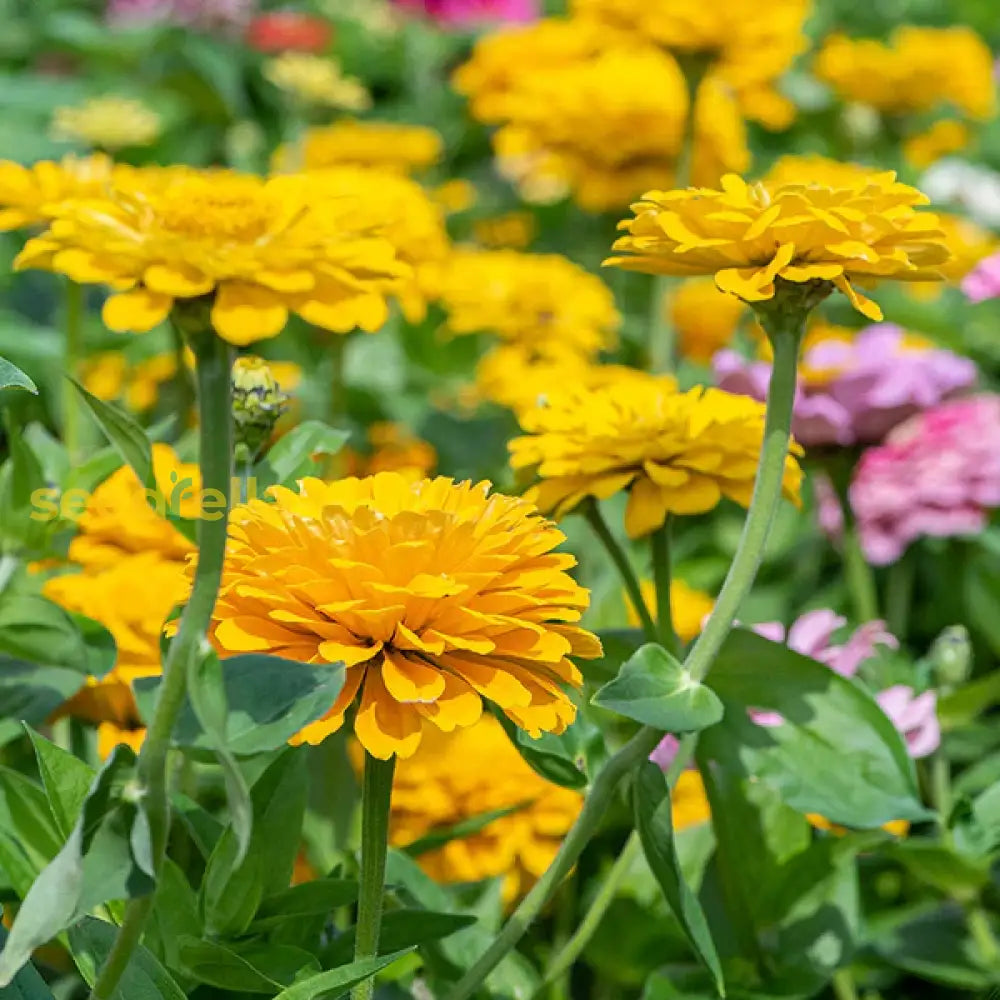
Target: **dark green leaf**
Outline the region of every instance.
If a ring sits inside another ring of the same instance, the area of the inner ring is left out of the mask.
[[[437,829],[405,846],[404,851],[412,857],[417,857],[432,850],[436,850],[453,840],[467,838],[480,832],[498,819],[511,815],[525,808],[530,803],[526,802],[480,814],[448,827]]]
[[[405,950],[444,938],[476,923],[475,918],[469,915],[437,912],[421,909],[401,909],[388,912],[383,915],[380,933],[379,951],[383,953]],[[353,953],[355,935],[353,930],[337,938],[324,954],[324,964],[334,964],[348,960]]]
[[[22,735],[22,722],[37,725],[44,723],[54,711],[80,690],[86,680],[86,676],[71,668],[44,666],[10,658],[0,653],[0,702],[3,706],[4,718],[0,718],[0,746]]]
[[[44,790],[24,775],[9,768],[0,767],[0,829],[11,833],[30,862],[36,874],[56,856],[62,846],[63,838],[57,826]]]
[[[250,931],[262,931],[279,925],[283,922],[297,917],[327,915],[337,908],[352,904],[358,897],[358,883],[352,880],[336,879],[321,879],[296,885],[267,897],[260,905]]]
[[[690,677],[677,659],[661,646],[651,643],[643,646],[623,665],[617,677],[602,687],[593,698],[594,704],[650,726],[676,733],[700,730],[717,723],[723,717],[723,706],[713,691]]]
[[[25,965],[8,986],[0,988],[0,1000],[54,1000],[53,995],[45,982],[31,963]],[[5,929],[0,925],[0,949],[2,949],[7,937]]]
[[[147,945],[171,969],[179,966],[178,946],[179,939],[185,935],[200,937],[203,931],[198,906],[198,899],[181,868],[170,859],[166,858],[160,873],[154,905],[144,939]]]
[[[95,419],[121,457],[133,470],[144,487],[154,489],[156,485],[153,470],[151,443],[143,428],[125,411],[96,397],[75,380],[70,380]]]
[[[696,955],[711,973],[720,997],[725,995],[725,987],[721,965],[705,915],[696,897],[685,881],[676,852],[672,822],[670,789],[659,766],[647,761],[643,763],[637,776],[634,792],[634,807],[635,823],[647,861],[663,892],[668,904],[683,930]]]
[[[283,987],[289,985],[306,970],[319,973],[319,966],[314,957],[301,949],[288,946],[268,945],[259,947],[251,954],[241,954],[221,943],[183,936],[178,942],[180,961],[191,977],[209,985],[236,992],[262,993],[272,995]]]
[[[50,807],[60,833],[64,837],[68,837],[72,831],[96,774],[93,768],[70,753],[57,746],[30,728],[26,727],[29,738],[33,746],[38,766]]]
[[[334,1000],[347,994],[353,986],[366,980],[413,950],[411,947],[391,954],[350,963],[341,967],[323,972],[295,984],[280,992],[274,1000]]]
[[[34,382],[23,372],[9,361],[0,356],[0,390],[11,387],[20,388],[37,395],[38,389]]]
[[[886,853],[897,860],[915,876],[927,884],[959,900],[973,901],[989,880],[989,861],[985,858],[979,859],[962,855],[943,845],[925,838],[911,837],[886,847]]]
[[[972,857],[985,857],[991,855],[1000,844],[1000,782],[988,788],[972,800],[965,815],[960,815],[955,822],[954,834],[956,847]]]
[[[894,819],[923,820],[930,815],[920,801],[913,764],[900,734],[862,685],[844,678],[822,664],[748,631],[738,629],[730,634],[711,672],[710,683],[726,705],[726,715],[719,728],[726,741],[737,749],[746,772],[779,790],[785,803],[803,813],[817,813],[836,823],[859,828],[876,828]],[[766,727],[755,725],[748,714],[754,708],[780,713],[783,723]]]
[[[172,796],[173,812],[183,821],[187,830],[202,856],[206,861],[214,849],[225,828],[221,822],[191,799],[181,793],[176,793]]]
[[[110,1000],[186,1000],[184,993],[170,975],[150,952],[140,944],[134,952],[118,986]],[[105,962],[117,935],[118,927],[90,916],[86,916],[69,930],[69,938],[72,954],[85,981],[92,986],[96,979],[97,972]]]
[[[539,739],[534,739],[522,730],[499,709],[492,706],[493,713],[520,754],[533,770],[551,782],[569,788],[584,788],[589,780],[583,768],[586,761],[573,724],[563,734],[543,733]]]

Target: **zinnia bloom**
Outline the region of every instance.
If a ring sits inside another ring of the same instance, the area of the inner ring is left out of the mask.
[[[424,13],[441,26],[458,28],[493,23],[525,23],[535,20],[539,14],[539,0],[394,0],[395,5],[403,9]]]
[[[587,497],[605,499],[624,489],[630,493],[624,523],[629,537],[641,537],[660,527],[669,513],[685,515],[708,512],[725,496],[747,507],[751,496],[763,436],[764,408],[759,402],[711,388],[696,387],[682,394],[671,377],[649,375],[613,381],[603,388],[591,389],[570,385],[551,395],[545,403],[518,417],[526,435],[510,441],[511,463],[515,469],[532,469],[541,481],[526,495],[544,511],[561,518]],[[794,455],[802,453],[795,443],[785,462],[784,496],[797,501],[802,474]]]
[[[472,834],[450,840],[442,846],[420,854],[417,861],[428,874],[440,883],[471,882],[503,876],[503,898],[509,903],[523,895],[546,870],[584,803],[582,793],[549,783],[526,764],[497,721],[487,714],[473,725],[446,734],[426,725],[419,750],[410,758],[398,763],[394,778],[390,824],[390,843],[403,848],[426,836],[492,812],[511,810]]]
[[[907,418],[975,385],[978,370],[972,361],[942,349],[891,324],[875,324],[855,334],[843,328],[819,326],[807,336],[801,360],[793,420],[793,434],[804,447],[880,442],[893,427]],[[768,362],[748,362],[733,350],[720,351],[712,362],[720,388],[745,395],[765,401],[771,372]]]
[[[62,203],[70,200],[91,198],[102,194],[112,175],[112,161],[102,153],[86,157],[67,156],[59,161],[41,161],[29,166],[9,161],[0,161],[0,231],[7,231],[47,222],[59,212]]]
[[[964,279],[961,284],[962,290],[971,301],[976,303],[995,298],[1000,297],[1000,253],[995,253],[980,262]]]
[[[903,144],[903,154],[907,161],[917,168],[925,168],[944,157],[962,150],[968,146],[971,138],[969,128],[963,123],[954,119],[943,119],[931,125],[927,130],[909,137]]]
[[[305,478],[296,493],[278,486],[270,491],[274,502],[253,501],[233,511],[225,572],[211,635],[222,654],[258,651],[319,665],[344,662],[347,670],[344,688],[326,716],[301,732],[301,741],[318,742],[343,724],[345,711],[359,699],[354,731],[365,749],[378,758],[411,757],[420,743],[424,719],[446,732],[478,721],[485,696],[529,733],[562,732],[577,712],[563,686],[579,686],[582,678],[568,656],[600,656],[600,642],[576,624],[590,597],[566,572],[576,563],[571,555],[553,551],[565,537],[524,500],[489,493],[488,484],[456,483],[446,478],[413,482],[400,473],[386,472],[364,479],[347,478],[332,484]]]
[[[342,166],[373,167],[401,174],[407,174],[424,169],[436,163],[442,155],[443,145],[440,133],[422,126],[376,121],[359,121],[344,119],[331,125],[309,129],[298,144],[280,146],[274,157],[274,168],[278,171],[303,169],[311,170]]]
[[[362,111],[371,107],[371,95],[360,80],[344,75],[340,64],[335,60],[304,52],[287,51],[264,64],[264,75],[274,85],[302,104],[353,111]]]
[[[882,446],[865,451],[855,471],[849,494],[867,560],[880,566],[897,561],[909,545],[922,536],[948,536],[979,533],[986,528],[989,510],[1000,506],[1000,396],[989,395],[948,402],[917,415],[895,429]]]
[[[165,319],[176,301],[212,295],[211,324],[224,339],[241,346],[280,333],[291,310],[317,326],[340,332],[380,329],[388,316],[385,294],[411,271],[395,258],[391,244],[373,232],[376,223],[352,201],[306,187],[301,177],[279,177],[268,180],[227,172],[179,170],[135,170],[123,176],[100,198],[65,203],[45,234],[29,241],[15,262],[18,268],[36,267],[63,273],[79,283],[106,283],[115,293],[104,302],[103,319],[112,330],[146,332]]]
[[[137,99],[114,96],[92,99],[77,107],[64,107],[56,109],[51,128],[53,138],[83,143],[97,149],[113,152],[126,147],[150,145],[159,137],[162,126],[160,116]]]
[[[116,26],[129,26],[154,22],[166,22],[201,30],[226,30],[239,29],[246,23],[253,11],[255,4],[254,0],[108,0],[105,13],[109,24]]]
[[[941,741],[941,730],[937,712],[937,693],[931,689],[918,695],[912,688],[905,685],[896,685],[880,692],[876,697],[880,706],[903,736],[910,756],[916,759],[928,756],[937,750]]]
[[[948,259],[948,251],[935,216],[915,210],[928,199],[915,189],[896,181],[894,172],[875,174],[851,187],[831,188],[816,184],[770,185],[764,182],[749,186],[734,174],[723,178],[721,191],[698,188],[675,191],[650,191],[633,207],[636,216],[619,224],[629,234],[616,241],[613,248],[624,255],[611,258],[605,263],[648,273],[682,276],[712,273],[719,288],[752,303],[769,300],[774,296],[776,278],[795,283],[825,281],[840,289],[860,312],[876,321],[883,317],[877,305],[859,294],[851,283],[855,279],[931,280],[939,276],[934,267]]]
[[[248,44],[259,52],[268,53],[277,53],[291,51],[314,53],[324,50],[332,38],[332,27],[321,18],[293,11],[278,11],[258,16],[250,23],[246,35]]]
[[[993,78],[993,57],[988,47],[976,33],[967,27],[932,28],[903,25],[894,31],[888,43],[870,39],[851,39],[843,35],[832,35],[826,40],[813,65],[814,72],[844,99],[869,104],[890,115],[929,111],[947,102],[972,118],[988,119],[995,111],[995,84]]]
[[[674,630],[680,640],[685,642],[692,641],[701,631],[703,622],[713,609],[714,601],[709,595],[692,587],[680,579],[675,578],[671,580],[670,593],[671,614]],[[655,619],[656,613],[656,598],[655,585],[652,580],[641,580],[640,589],[645,605]],[[639,626],[639,619],[631,603],[627,603],[628,624],[634,627]]]
[[[440,292],[441,303],[448,315],[447,328],[452,334],[492,333],[507,341],[539,351],[551,345],[555,349],[571,349],[584,356],[593,356],[602,349],[613,346],[621,320],[611,292],[601,279],[566,258],[555,254],[526,254],[509,250],[458,250],[451,256],[443,270]]]
[[[734,296],[720,291],[710,278],[688,280],[669,296],[665,305],[678,336],[681,356],[707,364],[718,350],[730,343],[746,310],[746,304]]]

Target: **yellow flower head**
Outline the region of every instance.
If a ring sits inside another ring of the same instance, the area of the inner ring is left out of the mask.
[[[491,332],[505,341],[536,349],[546,345],[590,355],[613,345],[621,319],[609,289],[601,279],[563,256],[552,254],[525,254],[513,250],[456,250],[443,270],[440,300],[448,315],[448,330],[455,334]]]
[[[683,146],[690,99],[683,74],[671,55],[652,44],[594,22],[550,20],[484,38],[477,45],[471,60],[457,71],[455,85],[470,97],[472,113],[480,120],[502,126],[493,138],[500,171],[517,185],[528,201],[555,201],[570,193],[585,209],[602,210],[623,205],[647,188],[672,177]],[[724,88],[714,83],[699,90],[695,119],[694,177],[698,182],[713,183],[727,170],[744,171],[750,162],[742,121],[735,103]]]
[[[162,126],[160,116],[137,99],[114,96],[90,99],[80,106],[58,108],[54,114],[51,130],[53,138],[80,142],[95,148],[112,152],[127,147],[150,145],[159,137]]]
[[[339,166],[373,167],[406,175],[426,168],[439,161],[443,151],[442,139],[436,130],[420,126],[374,121],[358,121],[345,119],[328,126],[308,129],[302,140],[301,150],[289,145],[280,146],[274,157],[274,169],[279,172],[320,169]]]
[[[113,634],[117,647],[116,662],[109,674],[97,681],[93,681],[67,704],[65,712],[97,722],[109,721],[122,725],[133,724],[138,717],[129,686],[135,678],[157,674],[161,671],[160,638],[165,620],[175,606],[186,598],[189,588],[183,562],[164,559],[155,551],[122,556],[99,570],[67,574],[51,578],[44,585],[42,594],[68,610],[83,614],[103,624]]]
[[[714,607],[714,600],[707,594],[693,588],[682,580],[675,578],[671,580],[670,593],[671,615],[674,629],[679,639],[685,642],[691,641],[701,632],[704,619],[710,614]],[[655,618],[656,612],[656,596],[654,581],[645,579],[640,582],[640,590],[646,607]],[[628,624],[633,627],[638,627],[640,623],[639,617],[626,594]]]
[[[699,514],[713,509],[724,496],[745,506],[749,505],[763,436],[764,408],[759,402],[712,388],[697,387],[682,394],[671,377],[647,375],[643,380],[633,375],[597,390],[571,386],[549,398],[545,404],[518,417],[526,435],[510,441],[511,463],[515,469],[533,469],[541,480],[526,496],[544,512],[561,518],[588,497],[605,499],[624,489],[630,491],[624,524],[630,538],[643,537],[662,525],[667,514]],[[792,454],[785,459],[784,495],[797,501],[802,472]],[[801,454],[801,448],[793,444],[793,454]]]
[[[102,153],[86,157],[67,156],[59,161],[41,161],[29,167],[10,161],[0,161],[0,231],[7,231],[47,222],[59,212],[61,204],[69,200],[98,196],[105,189],[112,175],[112,161]]]
[[[815,154],[781,156],[771,167],[762,180],[767,187],[774,189],[791,185],[816,185],[833,189],[851,188],[868,185],[874,172],[871,168],[856,163],[841,161]]]
[[[806,48],[808,42],[802,28],[810,6],[808,0],[770,0],[763,11],[756,0],[728,0],[724,3],[701,2],[697,0],[671,0],[665,3],[646,0],[572,0],[571,11],[580,18],[594,21],[615,29],[631,31],[688,58],[699,58],[708,64],[709,73],[737,93],[745,113],[771,127],[785,127],[790,121],[795,109],[770,86],[790,67],[795,57]]]
[[[404,425],[387,421],[373,423],[368,429],[367,438],[372,451],[366,455],[346,448],[344,453],[348,474],[359,478],[381,472],[398,472],[413,480],[423,479],[431,474],[437,464],[437,455],[432,445],[416,436]]]
[[[903,114],[927,111],[946,103],[972,118],[986,119],[995,112],[995,85],[993,79],[993,57],[988,47],[976,33],[967,27],[932,28],[903,25],[894,31],[888,43],[870,39],[852,39],[840,34],[827,38],[814,63],[814,72],[844,99],[868,104],[888,114]]]
[[[100,353],[86,360],[82,373],[82,382],[85,388],[100,399],[108,401],[122,400],[131,411],[141,413],[153,407],[157,400],[161,386],[173,378],[177,371],[177,357],[172,351],[158,354],[132,364],[119,349]]]
[[[391,244],[377,234],[377,221],[351,198],[322,195],[295,176],[264,179],[227,172],[181,169],[128,172],[101,198],[65,203],[47,231],[28,242],[15,263],[18,268],[36,267],[63,273],[78,282],[107,284],[115,293],[104,303],[103,320],[112,330],[145,332],[165,319],[175,302],[213,294],[210,323],[230,343],[244,345],[280,333],[291,310],[315,325],[339,332],[379,329],[387,317],[386,295],[411,269],[396,259]]]
[[[93,491],[78,522],[78,533],[71,542],[68,553],[70,560],[88,569],[99,570],[116,564],[126,555],[154,553],[163,559],[181,561],[196,549],[194,544],[165,518],[168,511],[186,518],[196,517],[199,510],[200,473],[197,464],[181,462],[169,445],[154,443],[153,460],[156,489],[149,496],[131,468],[123,465]]]
[[[362,82],[356,78],[345,76],[339,63],[335,60],[309,53],[289,51],[269,60],[264,66],[264,75],[274,85],[302,104],[341,109],[351,111],[364,111],[371,107],[371,96]]]
[[[791,283],[828,282],[846,294],[855,308],[876,322],[883,317],[877,305],[857,293],[850,281],[886,278],[911,281],[932,280],[940,276],[936,268],[950,256],[935,216],[915,210],[929,200],[915,189],[899,182],[893,172],[870,175],[850,187],[829,187],[822,184],[748,185],[734,174],[723,178],[721,191],[706,189],[648,192],[633,208],[636,216],[619,224],[628,233],[613,245],[623,255],[610,258],[606,263],[648,273],[675,275],[714,275],[718,288],[751,303],[769,300],[774,297],[777,277]]]
[[[582,678],[568,655],[600,656],[599,640],[576,625],[590,597],[567,573],[576,560],[555,550],[565,536],[524,500],[489,493],[488,484],[456,483],[446,477],[415,482],[400,473],[384,472],[365,479],[348,478],[329,484],[313,478],[301,481],[298,493],[277,486],[271,490],[274,503],[255,500],[234,511],[225,571],[212,634],[221,653],[259,651],[317,664],[343,662],[348,668],[344,688],[325,718],[303,729],[300,741],[317,742],[342,725],[347,708],[360,699],[353,729],[364,747],[377,758],[410,757],[419,746],[424,719],[446,732],[476,722],[482,713],[481,695],[496,703],[514,722],[534,735],[565,730],[576,711],[563,686],[579,686]]]
[[[474,725],[445,734],[426,726],[420,747],[414,756],[398,764],[394,779],[390,825],[391,844],[404,847],[435,832],[495,811],[512,810],[471,835],[450,841],[441,847],[421,854],[417,860],[425,871],[440,883],[467,882],[503,876],[503,898],[509,903],[525,893],[546,870],[581,809],[583,798],[579,792],[548,783],[525,763],[496,720],[486,714]]]
[[[668,299],[666,305],[669,310],[670,319],[678,334],[681,355],[701,363],[708,363],[716,352],[730,343],[746,310],[745,304],[734,296],[720,291],[712,280],[707,278],[696,278],[684,282]]]
[[[934,123],[925,131],[909,137],[903,144],[903,154],[907,161],[914,166],[921,169],[927,168],[939,159],[967,148],[971,138],[970,130],[964,123],[954,119],[943,119]]]

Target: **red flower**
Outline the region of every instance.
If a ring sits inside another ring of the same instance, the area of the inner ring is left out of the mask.
[[[326,48],[332,38],[332,30],[329,24],[321,18],[289,11],[261,15],[252,21],[247,30],[246,39],[249,45],[260,52],[269,53],[290,51],[309,52],[318,52]]]

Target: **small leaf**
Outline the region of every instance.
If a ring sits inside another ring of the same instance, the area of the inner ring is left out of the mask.
[[[585,757],[577,741],[574,725],[561,734],[543,733],[539,739],[534,739],[521,729],[496,706],[491,706],[495,715],[512,743],[531,768],[547,780],[564,787],[576,789],[586,787],[589,779],[581,767],[585,762]]]
[[[713,691],[687,674],[680,662],[661,646],[649,643],[643,646],[623,665],[617,677],[602,687],[593,698],[594,704],[642,723],[673,733],[697,731],[719,722],[723,715],[722,703]]]
[[[33,394],[37,395],[39,390],[31,378],[9,361],[0,356],[0,390],[11,387],[24,389]]]
[[[634,790],[634,805],[635,823],[647,861],[662,890],[667,902],[685,934],[694,952],[710,972],[720,996],[726,996],[721,965],[706,917],[697,898],[685,881],[676,850],[672,822],[670,790],[659,767],[647,761],[639,769]]]
[[[272,995],[283,987],[302,977],[304,971],[319,973],[319,965],[315,958],[303,949],[279,945],[262,945],[244,955],[223,943],[183,936],[178,943],[180,961],[192,977],[203,983],[234,992],[262,993]]]
[[[358,896],[359,887],[357,881],[341,879],[320,879],[293,886],[269,896],[262,902],[251,926],[250,931],[258,932],[269,929],[295,917],[327,915],[337,908],[353,904]]]
[[[121,408],[100,400],[74,379],[69,378],[94,418],[123,459],[133,470],[144,487],[155,488],[151,443],[143,428]]]
[[[34,750],[40,774],[50,806],[58,828],[63,837],[69,836],[85,801],[96,774],[92,767],[40,735],[29,727],[25,727]]]
[[[321,465],[313,459],[315,455],[333,455],[339,452],[350,436],[349,432],[333,428],[319,421],[308,420],[299,424],[285,435],[271,448],[263,462],[258,465],[257,477],[264,486],[291,483],[298,479],[321,472]]]
[[[85,676],[75,669],[40,665],[9,658],[0,653],[0,702],[3,706],[4,717],[0,719],[0,746],[23,735],[22,723],[37,725],[44,723],[54,711],[80,690],[86,680]]]
[[[422,909],[401,909],[385,913],[382,918],[379,945],[380,952],[398,952],[444,938],[476,923],[476,918],[470,915],[438,912]],[[355,928],[336,939],[324,954],[324,964],[334,964],[350,958],[354,949]]]
[[[277,994],[274,1000],[335,1000],[346,995],[352,987],[370,978],[400,958],[414,950],[412,947],[391,954],[363,960],[326,971],[294,984]]]

